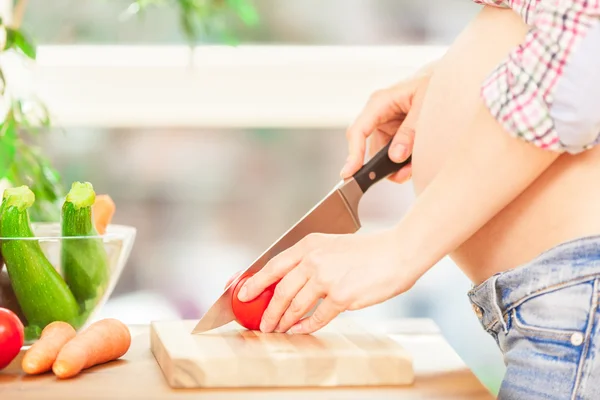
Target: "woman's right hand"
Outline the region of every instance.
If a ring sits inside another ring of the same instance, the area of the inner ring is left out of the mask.
[[[434,62],[425,66],[409,79],[400,82],[393,86],[374,93],[361,113],[347,131],[350,155],[342,173],[342,178],[347,178],[351,176],[363,166],[367,138],[373,134],[369,149],[370,157],[389,142],[391,136],[393,141],[390,151],[390,158],[396,162],[401,162],[407,159],[412,152],[415,127],[424,95],[436,62]],[[388,178],[395,182],[400,183],[407,181],[411,176],[411,165],[409,164]],[[225,289],[231,285],[244,272],[240,270],[231,276],[225,284]]]
[[[342,179],[349,178],[363,166],[365,155],[367,138],[371,136],[369,151],[370,158],[392,139],[389,154],[391,160],[398,163],[404,161],[411,155],[414,141],[415,126],[418,119],[421,104],[433,70],[433,62],[410,78],[392,86],[373,93],[363,110],[347,130],[346,135],[348,141],[349,155],[341,174]],[[413,167],[409,164],[390,176],[388,179],[401,184],[411,178]]]

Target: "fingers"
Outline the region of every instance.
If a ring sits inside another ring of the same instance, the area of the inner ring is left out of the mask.
[[[292,300],[289,306],[281,318],[278,325],[275,330],[277,332],[286,332],[304,316],[308,312],[312,309],[324,293],[318,290],[318,286],[313,283],[313,280],[309,280],[304,286],[296,295]]]
[[[346,161],[346,165],[343,168],[341,174],[342,178],[347,178],[357,171],[363,163],[366,149],[366,139],[369,135],[371,131],[369,126],[362,128],[356,128],[356,132],[352,132],[349,137],[349,155]]]
[[[341,175],[344,179],[349,177],[362,167],[366,150],[366,140],[379,124],[384,123],[397,116],[393,109],[393,100],[389,90],[381,90],[376,92],[372,95],[364,109],[359,115],[355,121],[348,129],[346,133],[348,144],[349,155],[345,165],[341,171]]]
[[[310,334],[322,328],[326,325],[338,315],[345,310],[341,303],[333,301],[329,296],[324,299],[311,316],[300,321],[290,329],[290,332],[294,334]]]
[[[390,136],[379,130],[376,130],[372,135],[369,142],[369,149],[368,151],[370,159],[384,146],[386,145],[390,138]]]
[[[356,120],[348,129],[346,133],[348,144],[349,156],[341,172],[341,177],[345,179],[351,176],[362,167],[366,150],[366,140],[375,130],[385,124],[395,120],[397,122],[406,117],[406,121],[400,125],[401,129],[396,136],[401,136],[390,146],[390,156],[393,161],[400,162],[406,160],[412,151],[412,144],[414,140],[414,127],[418,113],[412,109],[412,99],[417,86],[415,82],[402,83],[392,88],[378,91],[372,95],[364,109]],[[371,153],[375,149],[379,149],[383,131],[379,133],[370,147]]]
[[[414,112],[409,112],[407,116],[398,129],[396,133],[393,137],[389,152],[390,159],[395,162],[399,163],[404,161],[411,155],[414,143],[416,118]]]
[[[379,126],[376,129],[371,135],[369,139],[369,149],[368,153],[370,158],[371,158],[389,142],[392,137],[396,134],[401,123],[404,118],[398,118],[393,120]]]
[[[407,160],[413,151],[414,137],[414,131],[412,128],[404,126],[399,129],[397,134],[393,137],[389,152],[389,156],[391,160],[398,163]],[[403,183],[409,180],[412,176],[412,163],[410,163],[388,177],[387,179],[396,183]]]
[[[412,175],[412,163],[411,163],[400,169],[400,170],[393,174],[388,177],[388,179],[394,182],[399,184],[404,183],[411,179]]]
[[[308,280],[306,269],[299,266],[291,270],[277,285],[269,304],[265,310],[261,321],[260,328],[261,332],[272,332],[278,325],[282,316],[288,307],[296,298],[298,292],[302,290]]]
[[[311,243],[315,242],[314,235],[309,235],[301,240],[293,246],[283,251],[274,257],[260,270],[246,280],[238,293],[238,299],[243,302],[250,301],[263,292],[267,287],[281,279],[290,271],[297,266],[308,249]]]
[[[397,163],[405,161],[411,154],[413,152],[416,126],[418,113],[415,109],[411,109],[393,137],[389,152],[389,156],[391,160]],[[409,180],[412,176],[412,164],[405,166],[395,173],[389,176],[388,179],[396,183],[403,183]]]
[[[269,286],[282,278],[297,265],[300,260],[294,251],[287,252],[283,252],[269,261],[264,267],[255,274],[246,280],[238,293],[238,299],[243,302],[250,301],[260,294]]]
[[[242,273],[243,271],[240,270],[230,277],[225,285],[225,289],[231,285]]]
[[[366,139],[371,133],[375,124],[372,120],[367,120],[363,121],[359,120],[348,131],[347,135],[349,151],[349,155],[343,168],[340,174],[343,179],[350,177],[352,175],[362,166],[366,149]]]

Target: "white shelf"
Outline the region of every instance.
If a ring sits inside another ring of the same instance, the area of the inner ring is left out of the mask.
[[[196,48],[193,52],[184,46],[40,46],[37,61],[31,68],[35,91],[48,105],[57,124],[62,126],[109,127],[257,127],[340,128],[348,125],[375,89],[387,86],[406,76],[422,65],[442,55],[446,48],[437,46],[386,46],[382,47],[318,46],[242,46],[238,47],[210,46]],[[27,82],[27,75],[23,75],[22,81]]]

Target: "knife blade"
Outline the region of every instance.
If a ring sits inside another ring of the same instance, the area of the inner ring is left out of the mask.
[[[313,233],[336,234],[349,234],[357,232],[361,227],[358,209],[361,198],[371,186],[410,163],[412,156],[403,162],[396,163],[389,159],[388,152],[391,141],[350,178],[337,184],[330,192],[253,262],[240,276],[250,273],[255,273],[264,267],[269,260],[284,250],[292,246],[309,234]],[[201,318],[191,333],[196,334],[212,330],[231,322],[235,319],[231,304],[233,288],[237,278],[224,291],[216,301]]]

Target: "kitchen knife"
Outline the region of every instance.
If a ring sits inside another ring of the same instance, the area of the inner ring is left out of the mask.
[[[263,268],[270,259],[296,243],[310,233],[343,234],[355,233],[361,226],[358,210],[359,203],[364,193],[374,184],[411,162],[411,157],[401,163],[396,163],[389,159],[388,152],[391,141],[350,178],[337,184],[329,194],[324,198],[272,245],[241,274],[254,273]],[[233,286],[237,279],[229,285],[218,299],[203,316],[193,330],[193,334],[205,332],[227,324],[235,319],[231,306]]]

